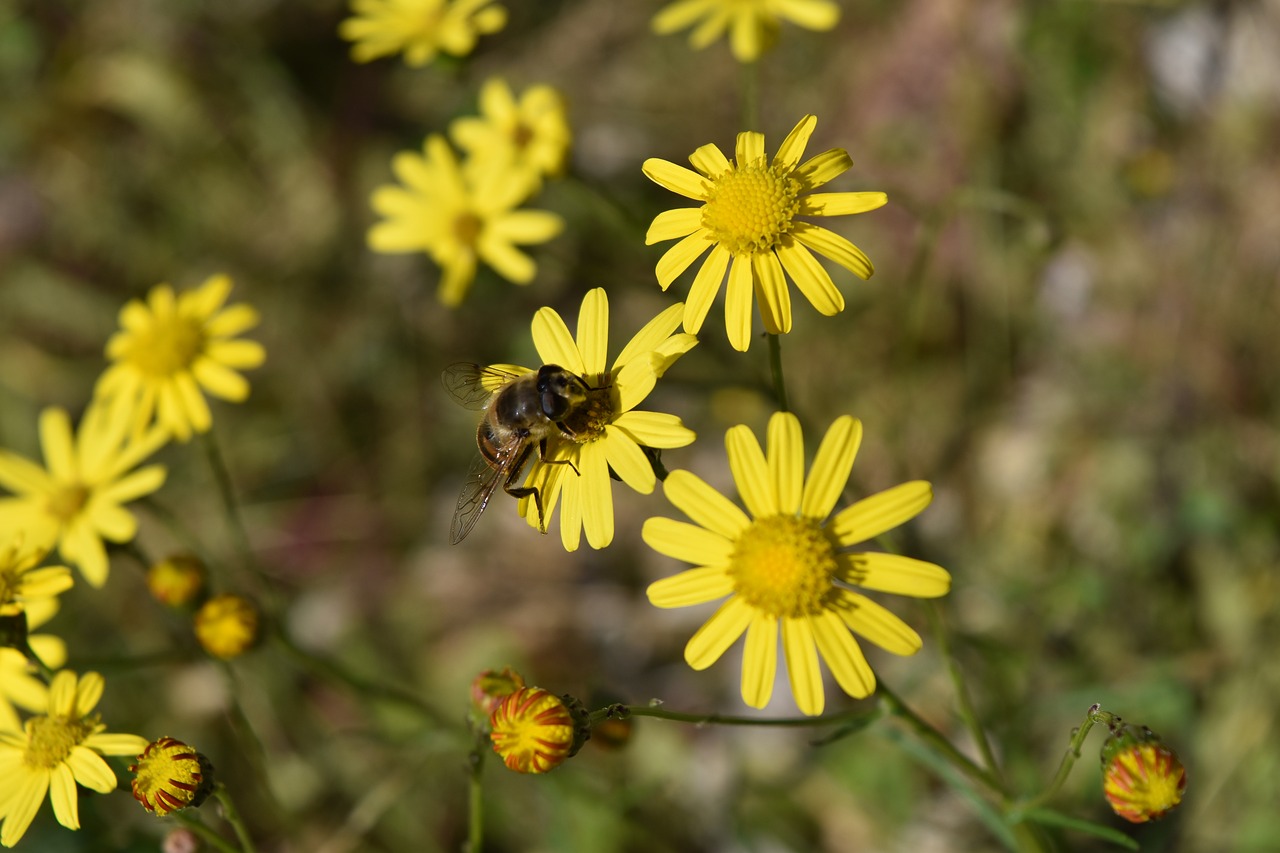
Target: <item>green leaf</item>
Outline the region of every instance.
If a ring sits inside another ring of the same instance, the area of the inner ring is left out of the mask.
[[[1021,819],[1049,826],[1061,827],[1097,836],[1130,850],[1139,850],[1140,846],[1136,840],[1116,829],[1080,818],[1076,818],[1048,808],[1033,808],[1021,814]]]

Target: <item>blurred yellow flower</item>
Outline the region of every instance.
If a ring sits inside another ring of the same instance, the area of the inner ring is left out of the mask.
[[[0,549],[0,616],[14,615],[28,608],[35,601],[52,598],[69,589],[73,584],[70,569],[64,566],[39,566],[48,549],[42,548],[23,549],[22,544],[25,537],[21,534],[9,536],[9,544]]]
[[[469,54],[474,48],[479,36],[500,31],[506,23],[507,15],[504,7],[492,4],[494,0],[352,0],[353,16],[341,22],[338,32],[342,38],[354,42],[351,53],[354,60],[362,63],[403,51],[406,64],[415,68],[427,64],[440,52],[457,57]]]
[[[669,366],[698,342],[691,334],[675,334],[683,306],[675,304],[652,319],[631,339],[611,365],[607,366],[609,317],[608,299],[602,287],[587,292],[580,307],[576,341],[557,311],[546,306],[537,312],[532,324],[533,343],[544,363],[558,365],[581,377],[593,389],[585,406],[564,420],[576,438],[558,435],[548,440],[546,458],[536,460],[524,485],[538,488],[546,518],[539,519],[531,497],[522,498],[518,507],[531,525],[544,528],[558,500],[563,498],[560,525],[562,543],[568,552],[578,549],[583,529],[591,548],[604,548],[612,542],[614,527],[611,472],[638,493],[651,494],[657,481],[653,467],[642,448],[674,448],[688,445],[697,437],[675,415],[636,410]]]
[[[27,638],[28,646],[30,650],[44,667],[50,670],[60,669],[67,661],[66,642],[58,635],[30,633]],[[27,630],[32,633],[42,627],[56,615],[60,608],[60,601],[56,598],[41,598],[28,603],[25,607]]]
[[[104,690],[102,677],[92,671],[78,678],[75,673],[63,670],[55,675],[49,687],[47,713],[27,720],[23,730],[0,729],[0,843],[12,848],[23,836],[48,793],[56,818],[64,827],[79,829],[77,784],[103,794],[116,789],[117,777],[101,755],[136,755],[148,745],[144,738],[126,734],[107,734],[98,714],[92,713]]]
[[[392,160],[392,168],[405,186],[383,185],[374,191],[371,201],[374,210],[387,219],[374,225],[368,233],[368,244],[373,251],[392,253],[424,251],[444,270],[438,293],[441,302],[451,307],[461,303],[474,279],[478,259],[515,284],[528,284],[536,274],[536,263],[516,246],[549,241],[563,229],[563,219],[551,212],[515,209],[526,199],[528,185],[503,167],[464,171],[443,136],[430,135],[424,144],[424,155],[402,151]]]
[[[458,147],[468,154],[467,169],[508,169],[528,179],[530,192],[536,190],[543,178],[562,174],[571,138],[562,98],[557,90],[547,85],[535,85],[525,90],[517,101],[506,81],[492,77],[482,87],[479,98],[480,116],[463,116],[450,124],[450,134]]]
[[[873,538],[917,515],[932,501],[928,482],[909,482],[857,502],[828,519],[847,482],[861,438],[861,423],[850,416],[839,417],[827,431],[805,480],[803,439],[797,417],[778,412],[769,421],[767,458],[749,427],[730,428],[726,440],[730,467],[739,492],[752,517],[692,473],[674,470],[663,484],[666,497],[695,523],[691,524],[662,517],[648,519],[641,532],[646,543],[660,553],[697,566],[652,584],[646,592],[652,604],[662,608],[686,607],[729,597],[686,645],[685,661],[697,671],[708,667],[745,633],[741,694],[748,706],[762,709],[770,700],[776,672],[779,629],[794,698],[803,714],[818,715],[824,710],[824,688],[818,658],[825,660],[843,691],[860,699],[874,691],[875,677],[850,630],[895,654],[912,655],[921,648],[920,636],[897,617],[850,586],[923,598],[942,596],[950,589],[950,574],[934,564],[884,553],[849,553],[844,549]]]
[[[754,61],[776,41],[780,22],[785,20],[810,30],[827,31],[835,27],[840,15],[839,6],[830,0],[680,0],[661,9],[653,18],[652,25],[655,34],[666,35],[699,23],[690,36],[690,44],[696,49],[705,48],[729,30],[731,52],[738,61],[745,63]]]
[[[228,401],[241,402],[247,398],[250,384],[236,371],[258,367],[265,359],[265,349],[256,341],[233,339],[258,323],[258,313],[244,302],[223,307],[233,283],[227,275],[214,275],[199,287],[176,296],[168,283],[151,289],[147,301],[130,300],[119,313],[120,330],[109,339],[105,353],[114,362],[100,378],[94,392],[101,398],[119,398],[134,403],[134,431],[141,432],[154,418],[178,440],[187,441],[193,432],[206,433],[211,427],[211,413],[201,390]]]
[[[650,158],[643,165],[643,174],[667,189],[704,204],[700,207],[672,209],[657,215],[647,231],[646,244],[681,239],[657,262],[657,279],[664,290],[710,248],[710,252],[693,280],[684,313],[684,330],[696,335],[728,271],[725,312],[729,342],[740,352],[750,347],[752,296],[755,292],[765,330],[773,334],[789,333],[792,323],[790,296],[784,271],[820,313],[830,316],[844,309],[843,297],[812,252],[821,253],[865,280],[874,270],[867,256],[846,238],[795,217],[848,215],[873,210],[888,202],[884,192],[809,193],[852,167],[848,152],[834,148],[799,164],[818,119],[808,114],[795,126],[769,164],[762,133],[745,132],[738,134],[734,161],[729,161],[715,144],[702,145],[690,158],[696,172],[662,159]]]
[[[33,666],[21,652],[14,648],[0,647],[0,730],[21,730],[21,722],[14,708],[15,705],[29,711],[42,712],[47,709],[48,691],[44,683],[33,675]]]
[[[259,612],[256,606],[246,598],[232,594],[223,594],[210,599],[195,613],[193,625],[195,634],[202,647],[211,655],[226,660],[241,656],[256,643],[259,637]]]
[[[103,539],[123,544],[135,536],[138,522],[122,505],[157,490],[167,474],[160,464],[132,470],[165,443],[169,433],[156,426],[140,436],[130,435],[130,411],[95,400],[85,413],[74,438],[66,411],[49,407],[41,413],[39,429],[47,470],[17,454],[0,449],[0,485],[15,493],[16,497],[0,498],[0,523],[5,525],[3,532],[24,531],[28,544],[47,549],[56,544],[62,558],[76,566],[89,584],[100,588],[108,578],[109,566]]]

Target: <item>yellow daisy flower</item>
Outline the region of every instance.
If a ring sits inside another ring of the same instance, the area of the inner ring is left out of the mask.
[[[735,58],[742,63],[753,62],[776,41],[780,22],[785,20],[810,30],[827,31],[835,27],[840,15],[839,5],[829,0],[680,0],[665,7],[656,14],[652,22],[654,32],[661,35],[670,34],[701,21],[690,35],[690,45],[696,49],[703,49],[722,36],[727,29],[730,34],[730,47]]]
[[[527,182],[512,178],[510,170],[496,167],[485,171],[461,169],[453,151],[441,135],[429,135],[422,154],[401,151],[392,161],[392,168],[405,186],[384,185],[373,191],[372,208],[387,219],[374,225],[368,233],[368,244],[373,251],[392,253],[426,251],[443,270],[438,297],[447,306],[460,305],[475,277],[477,260],[482,260],[510,282],[527,285],[536,274],[535,262],[515,246],[547,242],[563,229],[563,219],[551,212],[515,209],[527,196]]]
[[[557,436],[548,440],[546,459],[536,460],[524,485],[538,488],[546,518],[550,518],[558,500],[563,498],[560,523],[561,539],[567,551],[577,550],[583,529],[592,549],[609,546],[614,534],[611,470],[624,483],[641,494],[651,494],[657,482],[653,467],[643,448],[667,449],[687,446],[697,437],[675,415],[636,410],[669,366],[698,342],[692,335],[675,333],[683,306],[675,304],[655,317],[632,338],[610,366],[606,366],[609,321],[608,300],[602,287],[587,292],[580,309],[576,341],[558,312],[545,306],[536,313],[531,327],[535,348],[544,363],[558,365],[581,377],[593,389],[586,405],[564,420],[576,438]],[[545,529],[546,519],[539,519],[531,497],[521,498],[520,511],[532,525]]]
[[[188,441],[193,431],[202,434],[211,428],[211,413],[201,390],[234,403],[246,400],[250,384],[236,371],[258,367],[265,359],[265,349],[256,341],[233,339],[258,323],[258,313],[247,304],[239,303],[223,307],[233,283],[227,275],[214,275],[197,288],[177,296],[167,283],[152,288],[145,303],[135,299],[127,303],[118,315],[121,329],[107,341],[106,356],[114,362],[100,378],[94,392],[99,398],[119,398],[135,403],[134,430],[139,433],[154,419],[180,441]]]
[[[657,278],[663,290],[710,248],[710,253],[694,278],[685,307],[684,331],[697,334],[727,272],[726,323],[730,343],[741,352],[750,345],[752,292],[756,297],[766,332],[776,334],[790,332],[792,322],[790,298],[783,270],[819,312],[830,317],[844,309],[844,299],[812,252],[822,254],[864,279],[871,277],[874,266],[864,253],[844,237],[795,217],[848,215],[873,210],[888,202],[884,192],[809,193],[852,167],[848,152],[836,148],[799,163],[818,119],[808,114],[788,134],[770,165],[765,154],[763,133],[745,132],[738,134],[734,161],[729,161],[715,144],[702,145],[690,158],[696,172],[662,159],[650,158],[643,165],[643,174],[667,189],[704,204],[700,207],[669,210],[656,216],[646,234],[646,244],[680,239],[657,263]]]
[[[468,167],[509,168],[529,179],[529,192],[536,190],[543,177],[557,176],[563,172],[571,138],[562,97],[552,86],[536,85],[525,90],[517,101],[506,81],[492,77],[482,87],[479,98],[480,116],[460,117],[450,124],[450,134],[460,149],[468,154]]]
[[[920,636],[896,616],[850,587],[926,598],[944,595],[950,588],[950,574],[934,564],[884,553],[850,553],[844,549],[869,540],[919,514],[933,498],[928,482],[909,482],[857,502],[831,516],[848,478],[861,438],[861,422],[847,415],[836,420],[826,433],[805,481],[803,443],[799,421],[790,413],[776,413],[769,422],[767,458],[749,427],[737,426],[728,431],[726,441],[731,472],[751,517],[691,472],[674,470],[664,482],[664,493],[694,524],[661,517],[648,519],[641,532],[646,543],[662,554],[692,563],[697,567],[652,584],[647,591],[650,602],[660,608],[684,607],[729,597],[686,645],[685,660],[697,671],[709,667],[745,632],[746,640],[740,693],[749,707],[764,708],[770,700],[776,672],[779,629],[793,693],[799,709],[808,716],[823,713],[825,697],[818,658],[825,660],[843,691],[856,698],[866,697],[875,689],[875,677],[850,630],[895,654],[910,655],[921,649]]]
[[[38,428],[48,470],[8,450],[0,450],[0,484],[17,496],[0,499],[0,519],[25,533],[32,546],[48,549],[57,544],[61,557],[76,566],[91,585],[100,588],[107,579],[109,567],[103,539],[123,544],[136,535],[137,521],[122,505],[157,490],[164,482],[166,471],[160,464],[132,470],[165,443],[168,433],[157,426],[140,437],[130,436],[128,411],[95,401],[86,412],[74,438],[67,413],[55,407],[43,410]]]
[[[352,9],[356,13],[339,24],[339,36],[354,43],[351,53],[354,61],[362,63],[403,51],[406,64],[413,67],[425,66],[440,52],[457,57],[468,55],[474,48],[479,36],[500,31],[506,23],[507,15],[504,7],[492,4],[494,0],[353,0]]]
[[[37,601],[51,599],[70,588],[73,584],[70,569],[64,566],[39,566],[47,551],[43,548],[24,549],[20,546],[25,537],[21,534],[10,536],[10,543],[0,551],[0,616],[14,615],[24,611]]]
[[[104,794],[116,789],[116,775],[101,755],[138,755],[147,745],[146,739],[130,734],[107,734],[98,714],[92,713],[104,689],[103,677],[92,671],[78,678],[74,672],[60,671],[49,685],[47,713],[27,720],[22,731],[0,730],[0,844],[12,848],[23,836],[48,793],[56,818],[65,828],[79,829],[77,784]]]

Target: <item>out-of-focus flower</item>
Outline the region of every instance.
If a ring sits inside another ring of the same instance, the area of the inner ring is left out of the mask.
[[[810,30],[823,31],[831,30],[839,20],[840,7],[830,0],[680,0],[660,9],[651,24],[655,33],[665,35],[697,24],[690,37],[690,44],[696,49],[703,49],[729,31],[731,51],[737,60],[744,63],[754,61],[776,41],[781,21],[785,20]]]
[[[20,534],[10,536],[7,546],[0,547],[0,616],[19,614],[33,602],[43,599],[51,599],[72,587],[73,581],[70,569],[64,566],[39,566],[45,555],[45,548],[22,548],[24,537]]]
[[[766,156],[764,135],[755,131],[738,134],[734,161],[729,161],[715,144],[702,145],[690,158],[696,172],[657,157],[646,160],[642,170],[653,182],[703,205],[666,211],[654,218],[646,234],[646,244],[679,239],[659,260],[655,272],[663,290],[710,249],[695,277],[684,310],[684,331],[697,334],[728,272],[725,306],[727,335],[734,349],[746,352],[750,343],[754,292],[765,330],[775,335],[790,332],[792,321],[787,275],[818,312],[830,316],[843,310],[844,298],[813,253],[824,255],[865,280],[873,274],[873,265],[866,255],[846,238],[797,217],[849,215],[874,210],[888,202],[884,192],[811,193],[852,166],[848,152],[835,148],[799,163],[818,119],[808,114],[792,129],[770,164]]]
[[[146,578],[148,588],[155,600],[170,606],[179,607],[192,603],[203,589],[206,576],[205,566],[197,557],[187,554],[176,554],[149,567]]]
[[[21,652],[14,648],[0,647],[0,730],[21,730],[21,721],[15,710],[15,705],[28,711],[43,712],[48,708],[48,690],[44,683],[33,675],[33,666]]]
[[[249,395],[249,382],[237,371],[259,367],[265,359],[265,348],[257,341],[236,339],[238,335],[258,324],[258,312],[244,302],[223,307],[233,284],[227,275],[214,275],[199,287],[176,296],[171,286],[165,283],[152,288],[146,301],[134,299],[126,304],[119,315],[121,329],[108,340],[105,353],[113,363],[101,376],[94,393],[101,398],[119,397],[134,410],[134,432],[140,434],[153,419],[180,441],[187,441],[193,433],[208,432],[213,420],[203,392],[233,402],[243,402]]]
[[[525,681],[519,673],[509,666],[500,671],[485,670],[474,678],[471,685],[471,696],[473,707],[487,719],[492,715],[494,711],[506,696],[525,686]]]
[[[770,701],[777,665],[779,631],[794,698],[803,714],[818,715],[825,709],[819,658],[825,660],[843,691],[857,698],[868,696],[875,688],[874,675],[851,631],[895,654],[912,655],[922,647],[919,635],[892,613],[849,587],[927,598],[941,596],[949,590],[950,574],[936,565],[897,555],[845,551],[918,515],[933,499],[928,482],[909,482],[864,499],[831,515],[848,479],[861,438],[861,423],[848,415],[837,419],[828,430],[805,480],[803,439],[797,417],[778,412],[769,421],[767,458],[748,426],[730,428],[726,440],[730,467],[739,492],[752,517],[692,473],[674,470],[663,484],[666,497],[695,523],[651,517],[641,531],[645,542],[662,554],[692,563],[697,567],[652,584],[646,593],[655,607],[670,608],[696,605],[729,597],[686,645],[685,660],[696,670],[706,669],[745,633],[741,694],[747,705],[761,709]]]
[[[1162,743],[1160,738],[1149,729],[1122,725],[1114,729],[1103,746],[1101,754],[1103,769],[1105,797],[1117,815],[1133,823],[1141,823],[1162,817],[1180,804],[1186,788],[1186,772],[1176,753]]]
[[[163,737],[147,745],[130,769],[135,775],[132,785],[133,795],[148,812],[162,816],[189,806],[199,806],[213,790],[212,766],[208,760],[186,744],[171,737]]]
[[[252,602],[241,596],[232,594],[224,594],[209,599],[196,613],[194,619],[194,631],[202,647],[211,655],[225,660],[241,656],[257,642],[259,630],[259,612]]]
[[[547,441],[546,457],[535,461],[525,484],[539,489],[545,518],[539,518],[532,497],[522,498],[518,508],[532,526],[544,528],[558,500],[561,504],[560,536],[567,551],[577,550],[583,529],[591,548],[604,548],[611,543],[614,533],[612,474],[640,494],[651,494],[657,482],[653,466],[642,448],[666,449],[687,446],[697,437],[675,415],[637,410],[667,369],[698,342],[691,334],[674,334],[683,307],[677,303],[660,313],[635,334],[609,367],[607,363],[609,320],[608,300],[603,288],[593,288],[581,302],[576,341],[557,311],[546,306],[537,312],[531,325],[535,348],[545,364],[556,364],[581,377],[592,390],[585,404],[568,415],[563,423],[574,437],[554,436]]]
[[[406,64],[414,68],[426,65],[440,52],[457,57],[468,55],[474,48],[479,36],[500,31],[506,23],[507,15],[505,8],[494,4],[494,0],[353,0],[352,9],[355,14],[339,24],[339,36],[355,43],[351,51],[352,59],[362,63],[403,51]]]
[[[163,484],[166,472],[160,464],[132,470],[166,442],[168,435],[165,429],[153,428],[140,436],[130,435],[129,413],[124,407],[96,401],[89,406],[73,438],[68,414],[59,408],[46,408],[41,415],[39,429],[47,470],[10,451],[0,450],[0,484],[15,493],[16,497],[0,498],[0,525],[5,525],[4,531],[24,530],[28,546],[47,549],[57,544],[61,558],[76,565],[90,586],[101,587],[108,577],[109,566],[103,539],[123,544],[135,536],[138,522],[122,505],[154,491]]]
[[[541,688],[523,687],[503,699],[491,717],[491,741],[495,752],[501,757],[508,768],[516,772],[538,774],[554,769],[573,753],[575,741],[575,722],[569,708],[562,699]]]
[[[560,216],[546,211],[516,209],[527,198],[528,184],[497,164],[485,169],[463,170],[443,136],[431,135],[426,141],[423,154],[402,151],[392,160],[392,168],[405,186],[384,185],[375,190],[370,201],[374,210],[386,219],[372,226],[367,237],[369,247],[376,252],[393,253],[424,251],[443,269],[438,294],[441,302],[451,307],[461,303],[474,280],[478,261],[482,261],[514,284],[529,284],[537,272],[535,261],[515,246],[543,243],[555,237],[564,227]]]
[[[465,116],[454,120],[450,126],[450,134],[458,147],[468,154],[467,170],[507,169],[528,179],[530,193],[538,188],[543,177],[553,177],[562,174],[571,138],[562,97],[555,88],[545,85],[530,86],[517,100],[505,80],[491,77],[482,87],[479,98],[480,116]]]
[[[52,801],[55,817],[65,828],[79,829],[77,784],[103,794],[116,789],[116,775],[101,755],[135,755],[144,749],[148,741],[133,734],[107,734],[98,714],[92,713],[104,690],[103,678],[93,671],[80,676],[65,670],[56,674],[49,687],[47,713],[27,720],[22,731],[0,730],[0,834],[0,844],[10,848],[22,838],[47,794]]]

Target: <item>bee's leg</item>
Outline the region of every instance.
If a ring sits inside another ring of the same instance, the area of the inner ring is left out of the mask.
[[[547,441],[544,437],[539,443],[538,447],[541,461],[545,464],[563,464],[568,465],[575,474],[580,476],[580,473],[573,461],[569,459],[551,459],[547,458]],[[557,425],[566,435],[573,436],[562,423],[557,423]]]
[[[503,484],[504,492],[518,499],[533,496],[538,515],[538,524],[540,532],[546,533],[545,518],[539,488],[531,486],[519,486],[515,485],[522,472],[532,448],[526,445],[512,467]]]

